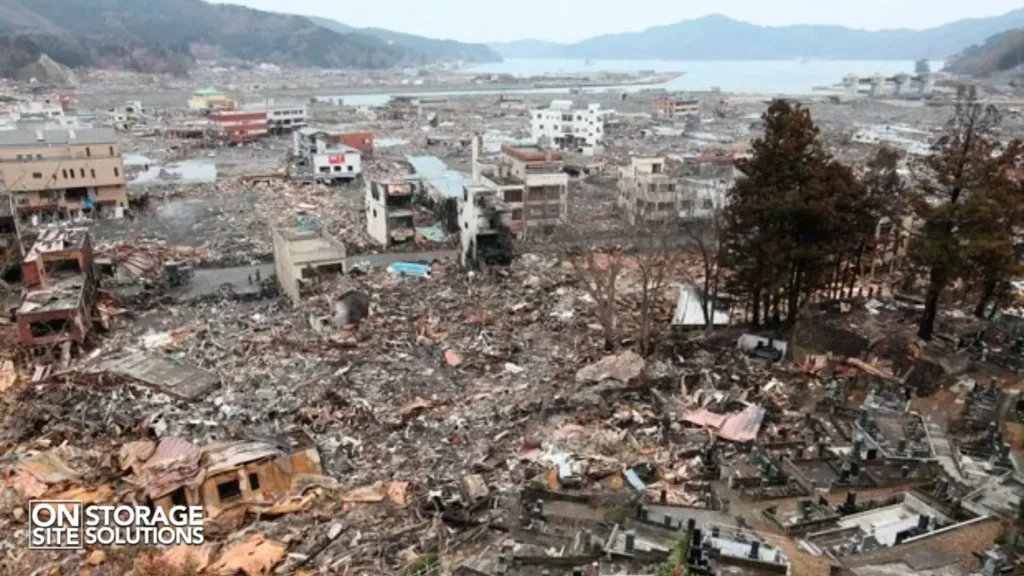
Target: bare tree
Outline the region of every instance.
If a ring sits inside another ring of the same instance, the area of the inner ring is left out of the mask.
[[[584,290],[595,302],[597,317],[603,333],[605,350],[612,351],[616,348],[617,312],[618,307],[617,300],[616,283],[623,269],[626,256],[622,250],[616,247],[609,249],[587,249],[577,254],[570,253],[570,259]]]
[[[669,277],[680,248],[678,218],[674,211],[656,212],[656,204],[649,202],[642,203],[636,214],[637,223],[634,227],[634,234],[631,239],[629,252],[634,255],[640,282],[639,339],[642,354],[650,354],[653,350],[654,344],[661,332],[662,326],[654,321],[654,316],[663,298],[665,285]]]
[[[706,218],[697,219],[683,224],[683,229],[687,239],[694,248],[701,261],[702,269],[702,309],[705,323],[708,330],[712,329],[714,325],[713,316],[714,306],[717,296],[721,275],[720,241],[721,237],[721,214],[716,210]]]

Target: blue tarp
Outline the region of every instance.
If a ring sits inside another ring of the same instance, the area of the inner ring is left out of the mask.
[[[423,277],[429,277],[431,268],[429,265],[406,262],[396,262],[389,265],[388,270],[391,273],[400,274]]]

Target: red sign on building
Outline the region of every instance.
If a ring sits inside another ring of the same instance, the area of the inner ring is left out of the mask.
[[[346,162],[346,156],[343,154],[330,154],[328,160],[330,165],[344,165]]]

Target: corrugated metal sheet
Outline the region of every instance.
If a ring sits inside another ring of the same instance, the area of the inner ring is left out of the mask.
[[[207,476],[211,476],[224,471],[233,469],[248,463],[267,458],[285,456],[284,452],[276,446],[263,442],[250,442],[236,443],[218,444],[206,447],[203,451],[207,461]]]
[[[706,326],[704,314],[704,299],[700,290],[692,285],[681,285],[676,308],[673,319],[673,325],[684,327],[699,327]],[[711,314],[713,324],[717,326],[728,325],[730,320],[729,314],[712,307]]]
[[[70,468],[51,451],[31,456],[18,463],[17,467],[19,471],[29,475],[46,484],[57,484],[77,479],[81,474]]]
[[[715,429],[719,437],[727,440],[739,442],[752,442],[756,439],[765,415],[765,409],[755,405],[750,405],[740,412],[727,414],[716,414],[704,409],[687,414],[682,418],[686,421],[697,425]]]
[[[433,156],[406,156],[406,160],[411,164],[417,175],[425,180],[432,189],[445,198],[462,198],[466,181],[466,176],[459,172],[449,169],[442,160]]]
[[[181,463],[192,465],[198,463],[202,452],[192,443],[182,439],[171,437],[167,437],[161,439],[154,452],[145,462],[143,469],[152,469],[158,467],[165,467],[172,464]]]
[[[200,369],[165,358],[155,357],[141,353],[119,358],[105,359],[96,366],[95,371],[116,373],[152,386],[165,393],[182,399],[193,399],[206,393],[218,383],[218,378],[213,374]]]

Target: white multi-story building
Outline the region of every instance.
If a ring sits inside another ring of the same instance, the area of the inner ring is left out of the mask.
[[[360,151],[354,148],[342,145],[335,145],[312,155],[311,160],[314,174],[317,180],[330,182],[352,180],[358,177],[362,172]]]
[[[267,112],[267,128],[272,133],[282,133],[306,127],[309,123],[309,109],[306,104],[277,102],[271,98],[263,102],[253,102],[242,107],[246,110]]]
[[[303,128],[293,132],[294,154],[301,171],[312,174],[317,180],[331,182],[356,179],[362,172],[362,151],[340,143],[328,133],[310,128]]]
[[[531,135],[538,143],[550,145],[562,149],[591,154],[604,138],[604,118],[608,112],[600,110],[600,104],[591,104],[585,109],[572,109],[572,100],[554,100],[548,108],[534,109],[530,111],[531,123]]]

